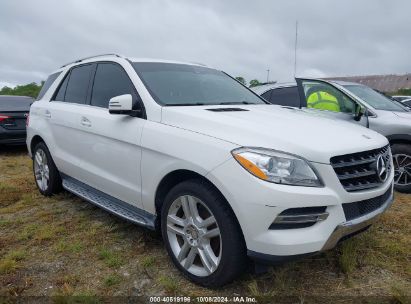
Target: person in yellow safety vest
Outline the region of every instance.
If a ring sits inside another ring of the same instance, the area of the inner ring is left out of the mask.
[[[341,110],[338,101],[336,97],[324,91],[317,91],[310,94],[307,99],[307,107],[316,109],[332,111],[336,112],[340,112]]]

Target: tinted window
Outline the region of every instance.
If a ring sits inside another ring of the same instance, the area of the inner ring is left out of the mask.
[[[54,99],[54,100],[59,101],[64,101],[64,98],[68,81],[69,77],[69,73],[65,76],[64,80],[60,86],[56,95]]]
[[[300,107],[300,99],[297,87],[289,87],[285,88],[280,88],[272,90],[270,101],[270,103],[280,105],[294,107]]]
[[[345,88],[366,102],[373,107],[378,110],[394,111],[403,112],[407,111],[407,109],[399,103],[390,99],[368,87],[363,85],[344,85],[344,89]]]
[[[270,90],[266,92],[261,95],[261,98],[262,96],[265,100],[270,101],[270,98],[272,90]]]
[[[59,72],[52,74],[48,77],[46,81],[43,85],[38,95],[36,100],[40,100],[45,94],[50,87],[54,82],[56,79],[61,73],[62,72]]]
[[[90,74],[92,69],[92,65],[85,65],[83,66],[76,67],[72,69],[69,77],[66,91],[64,101],[68,102],[75,103],[85,104],[87,99],[87,95],[90,77]]]
[[[169,106],[176,105],[206,105],[229,104],[266,104],[263,100],[232,78],[220,71],[200,66],[182,64],[162,63],[143,62],[141,63],[133,63],[134,68],[155,100],[160,104]]]
[[[406,106],[411,107],[411,100],[406,100],[404,103]]]
[[[30,107],[34,100],[34,99],[30,97],[20,96],[0,96],[0,112],[5,111],[29,111]]]
[[[130,94],[134,97],[135,96],[134,92],[133,85],[131,81],[126,73],[120,66],[116,64],[106,63],[101,63],[103,64],[98,64],[96,72],[94,81],[91,101],[91,105],[101,107],[108,108],[109,100],[113,97],[120,95],[126,94]]]

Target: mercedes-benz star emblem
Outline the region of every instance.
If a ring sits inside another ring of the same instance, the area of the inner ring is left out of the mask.
[[[383,155],[379,155],[376,162],[376,167],[377,175],[378,177],[381,182],[385,182],[386,181],[388,176],[387,167],[386,161]]]

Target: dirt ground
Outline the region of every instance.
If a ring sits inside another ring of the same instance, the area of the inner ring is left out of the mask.
[[[349,302],[353,299],[383,300],[394,303],[409,303],[411,296],[411,228],[411,195],[396,193],[395,203],[387,213],[366,232],[341,244],[334,250],[295,262],[271,268],[264,276],[247,273],[231,284],[219,290],[209,290],[194,285],[181,276],[169,259],[159,236],[155,233],[128,223],[81,200],[66,192],[50,198],[41,197],[35,186],[31,170],[31,162],[23,148],[3,148],[0,152],[0,296],[82,296],[91,299],[114,296],[174,296],[194,296],[238,295],[259,297],[262,302],[270,302],[271,296],[286,297],[294,296],[301,303],[306,303],[305,299],[322,297],[334,302]]]

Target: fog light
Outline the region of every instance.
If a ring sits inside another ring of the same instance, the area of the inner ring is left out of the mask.
[[[318,222],[324,221],[328,218],[329,214],[326,210],[326,207],[307,207],[303,208],[291,208],[286,210],[282,212],[278,215],[268,229],[289,229],[304,228],[309,227],[313,225]]]

